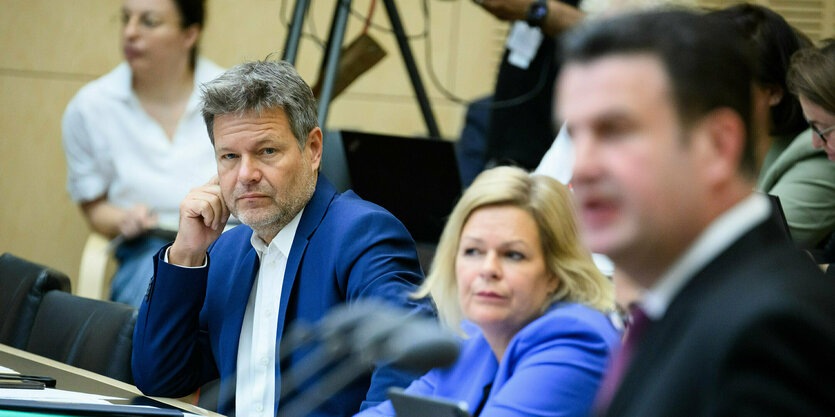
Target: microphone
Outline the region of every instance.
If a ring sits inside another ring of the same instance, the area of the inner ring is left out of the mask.
[[[435,320],[427,318],[414,316],[399,317],[391,315],[384,315],[361,323],[351,337],[356,340],[356,351],[364,354],[373,355],[375,360],[385,362],[387,366],[391,366],[395,368],[424,373],[436,367],[447,367],[454,363],[457,358],[459,350],[459,343],[457,337],[447,331],[443,330]]]
[[[282,375],[279,415],[286,417],[304,416],[357,378],[370,372],[373,365],[387,366],[424,373],[432,368],[449,366],[456,360],[459,350],[458,338],[448,330],[443,329],[435,320],[375,301],[368,300],[333,308],[317,325],[312,327],[301,323],[294,325],[281,345],[280,358],[286,358],[294,351],[308,344],[318,343],[319,347]],[[315,375],[319,375],[318,379],[290,399],[290,394],[295,392]],[[322,369],[330,369],[328,373],[320,374]]]

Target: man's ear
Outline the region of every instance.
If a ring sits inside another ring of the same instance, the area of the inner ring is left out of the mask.
[[[729,108],[721,108],[713,111],[703,118],[696,128],[696,133],[699,138],[698,143],[694,145],[699,147],[700,163],[706,180],[712,185],[720,185],[739,176],[742,169],[741,165],[746,143],[746,130],[744,122],[737,112]]]
[[[309,159],[312,168],[316,171],[318,171],[320,167],[323,147],[323,135],[320,127],[316,127],[309,132],[305,146],[305,156]]]

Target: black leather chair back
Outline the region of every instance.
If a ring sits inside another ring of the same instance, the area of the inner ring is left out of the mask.
[[[133,383],[130,364],[133,332],[136,321],[138,310],[126,304],[90,299],[53,291],[45,295],[34,322],[27,347],[27,351],[129,383]]]
[[[0,343],[20,349],[25,349],[33,322],[44,294],[50,290],[70,291],[70,280],[65,274],[44,266],[30,262],[9,253],[5,253],[0,256]]]

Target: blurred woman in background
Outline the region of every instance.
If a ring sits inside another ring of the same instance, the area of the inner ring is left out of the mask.
[[[519,168],[501,167],[482,172],[466,191],[454,209],[444,229],[429,276],[416,296],[431,296],[445,324],[466,334],[458,361],[451,367],[431,371],[408,387],[406,393],[466,402],[472,416],[530,416],[549,415],[584,416],[588,414],[606,366],[609,353],[619,345],[619,335],[605,315],[614,308],[612,283],[599,272],[579,240],[570,193],[566,187],[548,176],[530,176]],[[390,401],[359,414],[363,416],[391,416],[395,414]]]
[[[813,47],[804,48],[793,55],[788,75],[788,86],[791,91],[798,96],[803,110],[804,116],[809,123],[813,132],[811,146],[817,149],[823,149],[829,160],[835,162],[835,113],[835,39],[826,39],[819,48]],[[829,264],[827,275],[835,275],[835,233],[830,233],[827,243],[812,252],[818,263]],[[810,178],[809,181],[821,181],[817,178]],[[827,171],[827,175],[833,175],[831,171]]]
[[[791,56],[802,47],[811,44],[805,37],[794,29],[776,12],[758,5],[742,4],[711,13],[715,17],[727,19],[737,26],[741,34],[748,42],[755,57],[754,111],[753,118],[756,130],[755,134],[762,166],[757,186],[758,190],[779,197],[793,240],[802,248],[814,248],[835,229],[835,167],[829,164],[824,153],[811,147],[811,133],[805,120],[797,97],[789,92],[786,81]]]
[[[148,235],[150,231],[177,231],[179,203],[191,188],[204,183],[216,173],[214,154],[199,108],[199,85],[216,77],[223,70],[210,61],[198,57],[197,48],[205,17],[204,0],[125,0],[121,9],[122,24],[121,43],[125,61],[109,73],[83,87],[69,103],[62,121],[63,142],[68,166],[67,188],[73,200],[77,202],[93,230],[110,238],[120,237],[124,242],[115,250],[120,266],[113,279],[111,296],[113,300],[138,306],[141,302],[152,274],[152,256],[167,240]]]
[[[824,149],[830,161],[835,161],[835,116],[835,39],[824,40],[820,48],[810,47],[800,50],[792,57],[790,69],[788,75],[788,85],[792,92],[798,96],[805,117],[808,121],[814,133],[812,137],[812,146],[817,149]]]

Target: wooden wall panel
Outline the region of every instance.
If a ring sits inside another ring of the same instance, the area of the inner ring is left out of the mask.
[[[66,167],[60,135],[60,120],[66,103],[84,82],[0,75],[0,173],[0,252],[11,252],[30,260],[51,266],[68,274],[75,280],[77,274],[82,245],[88,234],[88,229],[77,207],[65,191]]]
[[[369,131],[368,126],[375,126],[374,132],[403,136],[427,136],[426,126],[421,119],[415,122],[415,115],[420,115],[419,107],[413,99],[405,98],[398,100],[387,100],[386,106],[380,106],[378,101],[372,96],[357,95],[353,97],[337,100],[331,110],[329,118],[332,125],[351,130]],[[462,106],[441,102],[436,102],[433,108],[440,131],[450,131],[459,128],[464,119],[465,110]],[[447,136],[446,140],[455,140]]]
[[[66,1],[44,0],[0,0],[0,29],[0,69],[7,71],[11,70],[43,72],[50,76],[61,78],[82,75],[88,79],[105,73],[120,61],[119,31],[120,25],[119,13],[121,0],[78,0]]]
[[[818,41],[825,38],[835,36],[835,0],[751,0],[750,3],[759,4],[770,8],[781,14],[789,23],[802,31],[814,41]],[[710,8],[720,8],[745,2],[740,0],[698,0],[699,5]]]
[[[201,47],[202,53],[223,67],[229,67],[244,61],[263,58],[269,53],[279,51],[283,48],[286,30],[279,22],[278,15],[281,2],[273,0],[209,0],[208,7],[207,24],[201,39]]]

